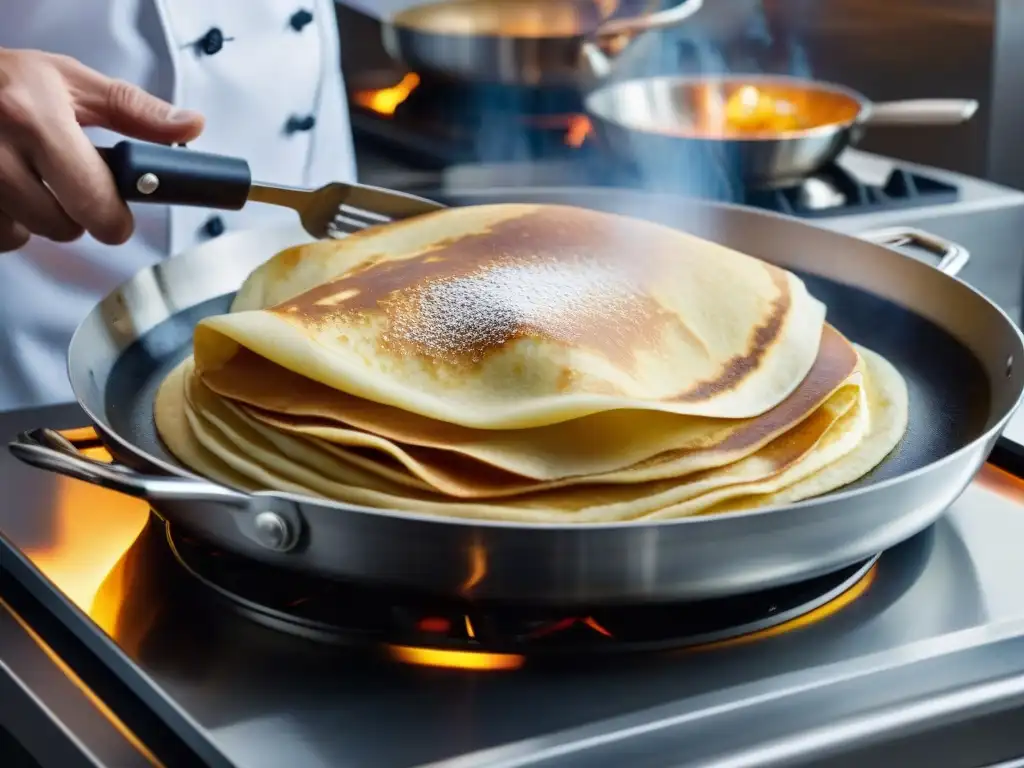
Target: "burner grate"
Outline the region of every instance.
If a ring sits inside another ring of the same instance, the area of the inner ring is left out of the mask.
[[[781,189],[748,190],[740,202],[755,207],[805,218],[833,216],[838,212],[848,215],[895,210],[955,202],[960,194],[955,186],[899,168],[893,170],[884,184],[879,186],[862,183],[841,167],[833,165],[818,173],[808,182]],[[837,204],[816,205],[808,193],[808,185],[814,183],[821,184],[836,195]]]
[[[351,585],[286,571],[220,551],[198,540],[167,533],[173,555],[193,579],[234,610],[258,622],[289,633],[331,643],[388,645],[410,648],[520,654],[525,655],[640,652],[684,648],[729,640],[778,627],[816,611],[828,615],[868,588],[878,557],[802,583],[743,596],[676,604],[618,606],[568,613],[556,609],[451,601],[379,588]]]

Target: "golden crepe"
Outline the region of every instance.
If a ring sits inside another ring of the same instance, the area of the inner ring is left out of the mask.
[[[498,205],[442,211],[333,241],[288,248],[251,273],[227,315],[205,319],[196,330],[194,352],[161,384],[155,405],[156,427],[168,449],[186,468],[244,490],[276,489],[365,507],[447,517],[554,524],[660,520],[786,503],[828,492],[863,476],[891,451],[907,429],[907,390],[900,374],[878,354],[854,346],[824,320],[824,308],[793,274],[716,245],[648,222],[560,206]]]
[[[433,419],[478,429],[510,429],[543,426],[619,408],[721,418],[750,418],[771,409],[801,383],[816,358],[826,311],[795,275],[735,251],[651,222],[563,206],[492,205],[447,209],[376,229],[326,246],[344,265],[334,278],[276,306],[207,318],[195,329],[195,362],[203,376],[231,367],[243,348],[299,375],[360,398]]]
[[[276,445],[255,431],[200,384],[188,359],[169,376],[159,390],[155,410],[157,427],[168,448],[179,460],[208,477],[246,490],[269,488],[329,498],[357,505],[438,515],[530,522],[601,522],[692,515],[734,496],[773,490],[783,477],[792,482],[807,476],[857,447],[868,430],[870,385],[844,387],[802,424],[753,455],[726,467],[699,473],[684,483],[673,480],[618,486],[581,486],[526,495],[491,503],[458,501],[435,494],[423,493],[379,477],[361,476],[357,467],[318,465],[299,444],[280,434]],[[869,369],[864,378],[871,381]]]
[[[818,496],[846,485],[864,476],[876,467],[899,443],[909,426],[909,401],[906,383],[897,369],[880,355],[860,347],[867,371],[868,402],[871,424],[867,435],[855,449],[817,471],[776,490],[737,497],[704,510],[702,514],[716,514],[791,503]]]
[[[475,430],[421,417],[345,394],[291,373],[247,351],[239,352],[237,365],[202,375],[203,383],[216,394],[240,405],[245,415],[276,430],[316,438],[342,446],[377,449],[393,457],[415,475],[444,492],[459,497],[507,495],[577,482],[635,482],[681,476],[694,471],[725,465],[748,455],[799,423],[853,376],[858,360],[856,351],[835,329],[825,325],[817,359],[805,379],[787,398],[763,415],[745,421],[680,416],[646,411],[611,411],[545,427],[507,431]]]
[[[199,412],[222,431],[243,432],[249,437],[234,441],[243,450],[258,436],[273,444],[282,454],[281,465],[295,463],[315,470],[327,479],[339,479],[339,468],[347,475],[354,466],[405,487],[436,494],[440,492],[458,498],[495,498],[530,494],[536,498],[557,499],[559,506],[578,502],[561,500],[576,495],[575,489],[566,493],[539,495],[539,491],[582,485],[632,485],[645,483],[644,487],[620,492],[593,488],[580,490],[589,498],[631,498],[638,495],[651,495],[653,490],[679,486],[680,475],[667,472],[651,472],[648,463],[614,473],[562,480],[541,484],[520,481],[519,486],[488,483],[487,473],[472,474],[481,467],[476,465],[459,475],[458,468],[443,464],[429,468],[418,467],[419,472],[405,473],[408,467],[340,448],[324,441],[291,437],[249,418],[228,401],[218,401],[192,373],[192,366],[186,361],[185,387],[186,411]],[[696,495],[712,488],[742,479],[747,482],[773,475],[800,459],[838,418],[853,406],[861,391],[859,370],[801,425],[766,445],[744,460],[732,462],[718,470],[699,473],[693,468],[687,472],[687,492]],[[673,461],[667,461],[666,466],[684,463],[688,457],[684,454]],[[653,483],[655,479],[669,482]]]

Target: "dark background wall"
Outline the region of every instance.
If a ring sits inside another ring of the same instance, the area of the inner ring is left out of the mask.
[[[907,129],[888,128],[870,131],[862,145],[865,149],[958,170],[1024,188],[1024,153],[1020,152],[1024,128],[1024,2],[1016,0],[764,0],[771,25],[803,40],[816,77],[841,82],[877,100],[937,97],[973,97],[982,102],[978,114],[969,124],[959,128]]]

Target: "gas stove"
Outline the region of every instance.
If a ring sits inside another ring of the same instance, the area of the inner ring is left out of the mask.
[[[1024,415],[1019,415],[981,473],[940,522],[908,542],[836,574],[747,596],[693,604],[596,607],[587,611],[457,602],[288,574],[243,560],[169,527],[138,500],[27,468],[0,451],[0,730],[2,765],[87,766],[386,766],[390,768],[818,765],[996,765],[1023,756],[1024,644]],[[420,192],[489,187],[593,186],[658,189],[768,208],[851,234],[892,226],[917,227],[960,243],[973,254],[962,276],[1018,318],[1024,281],[1024,194],[959,175],[850,150],[815,179],[785,190],[751,190],[708,183],[713,174],[693,159],[692,173],[652,177],[642,169],[613,166],[592,142],[570,94],[494,93],[487,126],[410,78],[350,95],[362,181]],[[0,415],[0,443],[25,429],[48,425],[80,443],[93,439],[80,409],[68,406]]]
[[[269,571],[175,532],[137,500],[37,471],[0,456],[0,650],[0,724],[43,766],[103,765],[324,766],[601,766],[866,764],[991,765],[1024,755],[1024,738],[1016,724],[1024,701],[1024,570],[1024,417],[1017,418],[974,483],[935,527],[872,560],[814,581],[741,598],[687,605],[613,607],[567,614],[518,606],[464,605]],[[84,423],[78,408],[66,406],[0,416],[2,436],[43,424],[66,429]],[[88,440],[88,430],[70,430],[69,437]]]
[[[151,519],[152,536],[163,541],[154,546],[169,550],[171,570],[184,570],[199,595],[214,598],[222,608],[297,636],[343,645],[368,644],[386,648],[399,659],[439,666],[495,666],[507,668],[550,662],[564,664],[604,654],[618,655],[718,646],[728,642],[747,642],[785,630],[792,621],[805,621],[823,611],[833,611],[861,593],[874,580],[877,556],[839,571],[801,583],[730,598],[680,604],[605,606],[570,613],[554,608],[449,601],[363,585],[345,584],[282,571],[210,547],[199,540],[179,535],[161,522]]]

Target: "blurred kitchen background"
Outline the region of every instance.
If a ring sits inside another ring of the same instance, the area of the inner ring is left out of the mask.
[[[651,33],[627,52],[615,75],[623,76],[686,72],[705,73],[721,68],[736,72],[787,73],[841,83],[877,101],[915,98],[972,97],[982,104],[974,119],[960,127],[936,129],[879,128],[870,130],[859,147],[868,151],[956,171],[1024,189],[1024,152],[1019,151],[1024,122],[1024,3],[1018,0],[706,0],[704,9],[677,29]],[[343,67],[352,86],[366,85],[366,72],[395,69],[382,44],[379,19],[339,4]],[[359,0],[372,8],[375,0]]]
[[[974,99],[979,107],[970,120],[954,125],[869,127],[854,148],[810,175],[766,187],[740,180],[729,163],[731,148],[686,147],[687,142],[654,141],[631,130],[612,143],[592,123],[583,100],[595,82],[558,87],[542,84],[527,88],[439,78],[404,67],[382,43],[382,21],[397,8],[423,4],[412,0],[344,0],[338,7],[342,57],[362,182],[430,194],[452,189],[527,187],[583,187],[628,188],[712,198],[797,216],[821,226],[853,234],[907,227],[939,236],[940,240],[906,237],[910,255],[937,263],[948,250],[941,239],[961,244],[972,256],[960,276],[992,299],[1020,323],[1024,309],[1024,71],[1024,0],[704,0],[704,8],[678,26],[639,35],[617,58],[605,82],[663,75],[785,75],[840,84],[875,102],[914,99]],[[647,14],[678,5],[679,0],[591,0],[604,16]],[[461,0],[493,5],[503,0]]]

